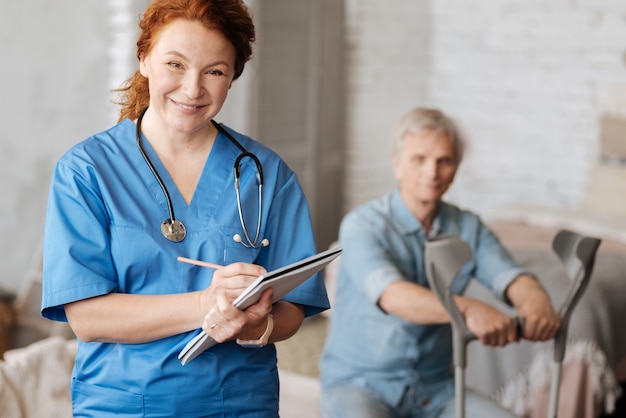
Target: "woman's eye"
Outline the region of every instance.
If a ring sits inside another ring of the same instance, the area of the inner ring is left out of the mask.
[[[225,74],[220,70],[215,69],[207,71],[207,74],[211,76],[222,76]]]
[[[167,64],[171,67],[176,68],[181,68],[181,67],[180,63],[176,62],[170,62]]]

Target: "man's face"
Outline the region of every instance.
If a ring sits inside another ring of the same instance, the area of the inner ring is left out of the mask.
[[[458,166],[453,142],[447,135],[436,132],[424,130],[417,133],[408,133],[405,137],[400,151],[393,156],[393,166],[402,196],[409,205],[438,203],[453,181]]]

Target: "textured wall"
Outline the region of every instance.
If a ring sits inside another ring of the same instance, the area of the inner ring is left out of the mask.
[[[397,119],[411,107],[426,101],[428,80],[432,52],[430,43],[431,25],[429,1],[399,0],[388,2],[373,0],[347,0],[346,5],[346,48],[347,52],[346,97],[346,175],[344,189],[347,209],[365,200],[383,193],[393,187],[394,182],[390,164],[390,133]]]
[[[611,151],[625,143],[625,133],[613,132],[609,141],[600,140],[610,131],[606,122],[626,120],[626,2],[616,0],[599,2],[587,0],[569,1],[407,0],[346,0],[346,40],[347,64],[345,92],[337,92],[337,100],[346,100],[345,205],[336,209],[343,212],[394,187],[389,158],[391,129],[401,114],[414,105],[439,106],[461,121],[472,145],[448,198],[481,213],[523,218],[554,224],[565,220],[599,234],[626,240],[626,158]],[[57,158],[74,143],[111,124],[116,116],[109,102],[109,89],[118,85],[136,63],[132,58],[137,14],[149,0],[70,0],[62,3],[37,0],[4,3],[0,17],[1,89],[4,99],[0,103],[0,218],[1,290],[16,291],[41,239],[50,173]],[[243,79],[236,83],[220,119],[241,130],[250,128],[249,98],[255,66],[253,61]],[[262,0],[249,1],[256,8],[263,7]],[[128,13],[115,13],[120,7]]]
[[[440,107],[459,120],[469,138],[470,150],[448,198],[484,214],[542,219],[547,222],[560,222],[566,217],[579,226],[591,223],[596,232],[615,234],[618,227],[626,230],[626,169],[623,163],[601,159],[602,120],[606,115],[626,119],[626,2],[560,1],[507,1],[495,2],[484,0],[415,2],[408,0],[383,3],[375,0],[351,0],[350,5],[353,11],[348,30],[351,49],[349,65],[349,152],[346,182],[348,209],[394,186],[388,159],[383,159],[391,128],[403,112],[415,104]]]
[[[17,290],[35,254],[41,239],[50,175],[55,162],[62,153],[73,144],[107,124],[108,88],[107,71],[107,36],[106,3],[94,0],[73,0],[60,3],[35,0],[25,0],[17,2],[4,2],[0,15],[0,51],[3,66],[0,70],[0,88],[3,98],[0,102],[0,181],[0,252],[0,289],[11,291]]]

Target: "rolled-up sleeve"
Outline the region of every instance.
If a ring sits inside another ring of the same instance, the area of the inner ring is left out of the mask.
[[[378,231],[380,226],[375,227],[367,216],[361,213],[354,213],[347,216],[342,223],[340,230],[340,243],[344,249],[341,258],[341,268],[346,271],[345,277],[349,278],[356,289],[364,294],[372,303],[377,303],[386,288],[393,282],[404,279],[404,275],[396,266],[397,261],[391,254],[391,249],[387,248]]]
[[[479,221],[477,237],[475,244],[474,255],[476,263],[475,277],[478,281],[492,289],[493,293],[502,300],[508,303],[505,293],[507,288],[517,277],[523,274],[534,275],[533,273],[519,266],[512,258],[509,253],[501,244],[496,236],[483,224]]]

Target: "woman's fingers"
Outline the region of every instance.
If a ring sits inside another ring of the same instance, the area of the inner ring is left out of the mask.
[[[238,262],[220,268],[215,270],[214,276],[223,279],[228,279],[245,278],[245,280],[254,280],[261,275],[267,273],[266,269],[261,266],[253,264],[247,263]]]
[[[273,293],[272,289],[267,289],[263,293],[259,301],[242,311],[235,307],[226,295],[226,292],[218,292],[215,305],[210,310],[205,317],[202,326],[203,330],[217,342],[223,342],[235,338],[248,327],[257,327],[271,311]]]

